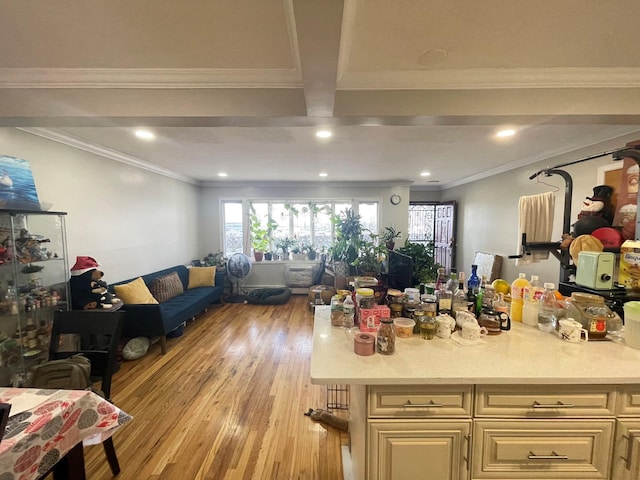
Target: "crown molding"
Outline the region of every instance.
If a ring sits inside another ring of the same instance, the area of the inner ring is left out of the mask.
[[[346,181],[342,182],[338,181],[320,181],[253,181],[249,183],[252,188],[286,188],[323,187],[347,187],[360,188],[364,187],[369,188],[391,188],[401,186],[409,187],[414,184],[412,181],[402,180],[376,181]],[[202,181],[199,185],[203,187],[234,187],[241,188],[249,186],[246,181],[223,181],[215,180],[213,181]]]
[[[559,88],[633,88],[640,87],[640,68],[471,68],[466,69],[371,71],[342,72],[338,86],[339,90],[448,90],[465,89],[474,90],[478,89]]]
[[[190,184],[199,186],[200,182],[189,177],[184,176],[170,170],[143,161],[135,157],[127,155],[112,149],[81,140],[77,138],[52,129],[29,127],[17,127],[17,129],[25,132],[81,150],[107,158],[141,169]]]
[[[299,68],[289,69],[222,69],[192,68],[188,69],[156,68],[145,69],[141,68],[122,69],[96,68],[0,68],[0,88],[148,88],[188,89],[199,88],[298,88],[302,86],[302,78]]]

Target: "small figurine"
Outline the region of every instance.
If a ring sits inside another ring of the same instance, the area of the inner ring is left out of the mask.
[[[78,256],[74,265],[71,269],[71,277],[69,281],[72,304],[72,308],[80,310],[102,308],[106,309],[113,308],[114,304],[120,303],[121,300],[111,295],[107,290],[108,284],[101,279],[105,273],[97,269],[100,265],[93,257],[84,256]]]

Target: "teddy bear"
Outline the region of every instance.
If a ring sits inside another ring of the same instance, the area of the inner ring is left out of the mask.
[[[69,281],[71,296],[72,309],[83,310],[100,308],[105,309],[113,308],[114,305],[120,302],[120,299],[111,295],[107,290],[108,284],[101,279],[105,273],[98,269],[100,265],[96,260],[91,257],[85,256],[78,256],[74,265],[71,269],[71,277]]]

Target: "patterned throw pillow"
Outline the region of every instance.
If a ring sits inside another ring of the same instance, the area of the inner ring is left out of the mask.
[[[154,279],[151,286],[151,291],[154,297],[161,303],[162,303],[184,292],[182,283],[176,271],[173,273]]]

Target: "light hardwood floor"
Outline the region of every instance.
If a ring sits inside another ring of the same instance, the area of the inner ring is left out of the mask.
[[[347,443],[347,436],[335,429],[315,422],[302,414],[310,408],[326,408],[327,386],[311,385],[309,375],[313,321],[306,296],[297,295],[283,306],[265,306],[234,304],[215,306],[207,313],[188,324],[182,337],[169,340],[168,353],[161,356],[159,344],[154,344],[143,359],[123,363],[114,378],[112,397],[115,404],[135,418],[114,434],[114,441],[122,470],[117,480],[163,479],[172,480],[213,479],[217,480],[252,479],[300,479],[339,480],[343,479],[340,448]],[[87,479],[92,480],[112,479],[101,445],[85,448]],[[336,411],[340,416],[347,416],[345,411]]]

